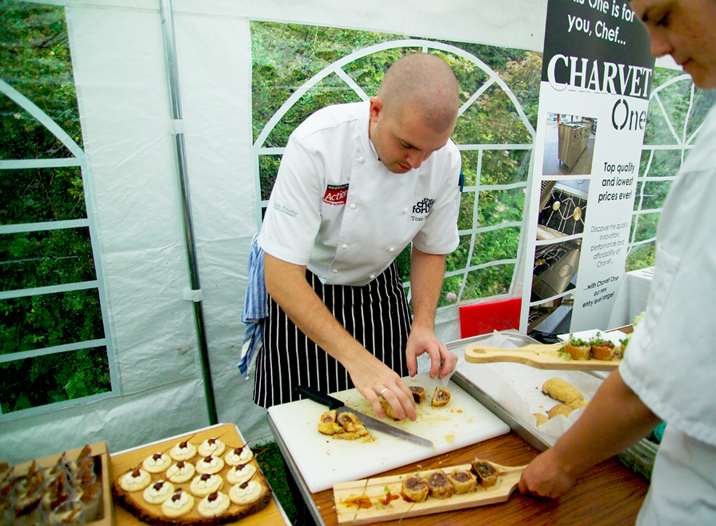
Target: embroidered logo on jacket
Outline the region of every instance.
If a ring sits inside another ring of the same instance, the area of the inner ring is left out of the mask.
[[[413,205],[412,210],[411,221],[423,221],[427,216],[430,212],[435,201],[435,199],[431,199],[426,197],[419,201]]]
[[[323,202],[332,205],[345,205],[347,200],[347,196],[349,187],[349,184],[345,184],[341,185],[327,185],[323,198]]]

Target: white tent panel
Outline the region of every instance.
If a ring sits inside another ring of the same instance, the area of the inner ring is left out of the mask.
[[[129,446],[149,442],[161,437],[171,436],[185,432],[195,421],[205,419],[206,413],[201,382],[195,380],[133,395],[105,400],[100,403],[84,404],[63,410],[62,414],[40,419],[20,419],[3,424],[0,452],[4,461],[17,462],[55,452],[64,448],[80,447],[88,441],[104,440],[108,442],[111,451],[117,451]]]
[[[185,123],[188,170],[202,291],[204,315],[219,421],[240,422],[242,431],[255,440],[271,439],[265,423],[265,411],[254,406],[251,400],[252,385],[241,378],[237,366],[244,329],[240,321],[246,280],[248,253],[251,239],[258,226],[257,184],[252,148],[251,111],[251,41],[249,20],[236,17],[212,15],[200,16],[179,11],[175,17],[179,78]]]

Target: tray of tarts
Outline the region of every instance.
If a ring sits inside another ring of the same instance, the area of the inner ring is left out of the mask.
[[[239,523],[243,526],[284,523],[281,514],[272,498],[271,489],[259,468],[252,450],[245,442],[233,424],[221,424],[137,448],[111,456],[112,490],[117,503],[117,521],[119,525],[149,524],[156,526],[204,526]]]
[[[616,345],[609,341],[597,337],[587,341],[573,338],[564,343],[548,344],[530,344],[515,348],[502,348],[485,346],[477,344],[468,345],[465,349],[465,361],[472,363],[484,363],[507,362],[518,363],[542,369],[593,371],[597,370],[608,371],[618,368],[624,353],[625,345]]]
[[[336,484],[333,487],[334,500],[339,524],[361,525],[382,521],[395,520],[498,503],[507,501],[515,490],[525,466],[509,467],[476,458],[472,463],[389,476],[366,479]]]

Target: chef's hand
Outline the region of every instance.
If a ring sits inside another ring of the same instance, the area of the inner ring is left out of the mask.
[[[431,366],[429,374],[431,378],[439,377],[443,378],[451,373],[455,368],[457,361],[457,356],[446,348],[446,347],[436,336],[433,329],[419,326],[413,325],[406,347],[406,353],[408,370],[411,377],[417,373],[417,357],[425,352],[429,353],[431,362]]]
[[[379,401],[379,396],[383,397],[392,407],[394,415],[400,420],[405,418],[416,419],[416,412],[412,394],[399,375],[367,351],[362,353],[356,353],[357,359],[344,364],[354,385],[365,399],[370,403],[375,414],[382,417],[386,416]]]
[[[576,483],[576,477],[569,474],[565,467],[561,463],[557,454],[553,447],[537,456],[528,466],[522,474],[519,484],[519,489],[521,493],[530,493],[541,497],[558,498],[567,492]]]

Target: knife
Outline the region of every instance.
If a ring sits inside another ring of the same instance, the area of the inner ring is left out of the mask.
[[[294,390],[314,401],[326,406],[330,409],[335,409],[337,414],[344,412],[350,412],[358,416],[365,426],[371,429],[426,447],[433,448],[433,442],[395,427],[345,406],[344,402],[327,394],[310,387],[298,386]]]

